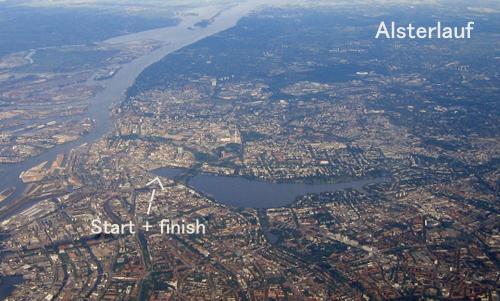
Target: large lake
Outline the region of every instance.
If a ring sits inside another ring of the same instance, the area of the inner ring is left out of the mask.
[[[228,205],[243,208],[272,208],[286,206],[293,203],[296,197],[312,193],[317,193],[350,189],[354,189],[362,191],[364,186],[369,184],[386,182],[386,178],[380,178],[343,182],[331,184],[282,183],[277,183],[250,179],[238,176],[222,176],[207,174],[200,174],[195,176],[188,181],[188,185],[192,187],[196,190],[212,197],[219,202]],[[183,170],[174,168],[162,168],[152,171],[157,175],[169,178],[173,178],[182,174]]]

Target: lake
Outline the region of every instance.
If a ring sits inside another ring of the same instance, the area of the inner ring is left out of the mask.
[[[188,185],[196,190],[212,197],[219,202],[231,206],[243,208],[271,208],[287,206],[293,203],[298,196],[314,193],[352,189],[363,191],[363,187],[368,184],[381,183],[388,179],[382,177],[380,178],[356,180],[329,184],[287,183],[277,183],[250,179],[239,176],[221,176],[209,174],[200,174],[193,177],[188,181]],[[176,168],[161,168],[153,171],[157,175],[166,177],[172,179],[182,174],[183,170]]]
[[[3,300],[7,298],[12,293],[15,288],[15,286],[22,283],[24,278],[20,275],[14,275],[12,276],[0,276],[0,300]]]

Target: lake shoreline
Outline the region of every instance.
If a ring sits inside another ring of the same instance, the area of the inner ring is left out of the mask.
[[[189,178],[183,183],[208,198],[216,202],[226,205],[241,208],[267,209],[272,208],[285,207],[293,205],[299,196],[310,194],[352,189],[358,190],[363,192],[366,185],[384,183],[389,180],[390,176],[357,178],[344,181],[331,181],[330,183],[282,182],[275,182],[262,180],[257,178],[234,175],[224,175],[204,173],[191,173]],[[190,169],[174,168],[159,168],[151,171],[153,174],[171,179],[175,181],[185,173],[191,172]]]

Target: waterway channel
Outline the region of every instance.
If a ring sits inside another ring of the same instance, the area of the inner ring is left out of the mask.
[[[95,121],[96,126],[87,134],[75,141],[53,147],[39,155],[16,164],[0,164],[0,191],[9,187],[16,187],[15,193],[1,203],[0,208],[9,204],[21,196],[26,185],[18,178],[22,172],[46,161],[50,162],[54,160],[58,154],[67,154],[70,150],[82,145],[94,142],[108,133],[112,125],[112,121],[110,117],[110,110],[113,105],[123,100],[129,87],[133,85],[139,74],[149,66],[171,53],[207,37],[236,25],[239,19],[262,4],[262,1],[249,1],[228,7],[206,7],[195,10],[195,14],[185,14],[180,23],[174,26],[145,31],[113,38],[102,42],[113,44],[152,39],[164,42],[164,46],[145,54],[126,64],[111,78],[95,83],[103,86],[103,90],[96,94],[90,101],[87,117]],[[198,22],[210,18],[217,13],[217,18],[205,27],[193,26]]]

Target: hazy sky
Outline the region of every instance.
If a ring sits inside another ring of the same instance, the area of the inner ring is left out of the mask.
[[[236,3],[257,1],[261,2],[261,0],[0,0],[0,3],[15,5],[42,7],[88,7],[122,11],[129,13],[143,13],[162,14],[162,12],[187,9],[197,7],[227,5]],[[473,12],[482,14],[495,13],[500,13],[500,1],[482,0],[475,0],[473,1],[465,0],[362,0],[266,0],[265,3],[282,6],[341,6],[345,5],[356,6],[372,6],[380,7],[384,5],[397,4],[401,4],[411,6],[428,5],[434,5],[453,8],[460,7],[467,8]]]

